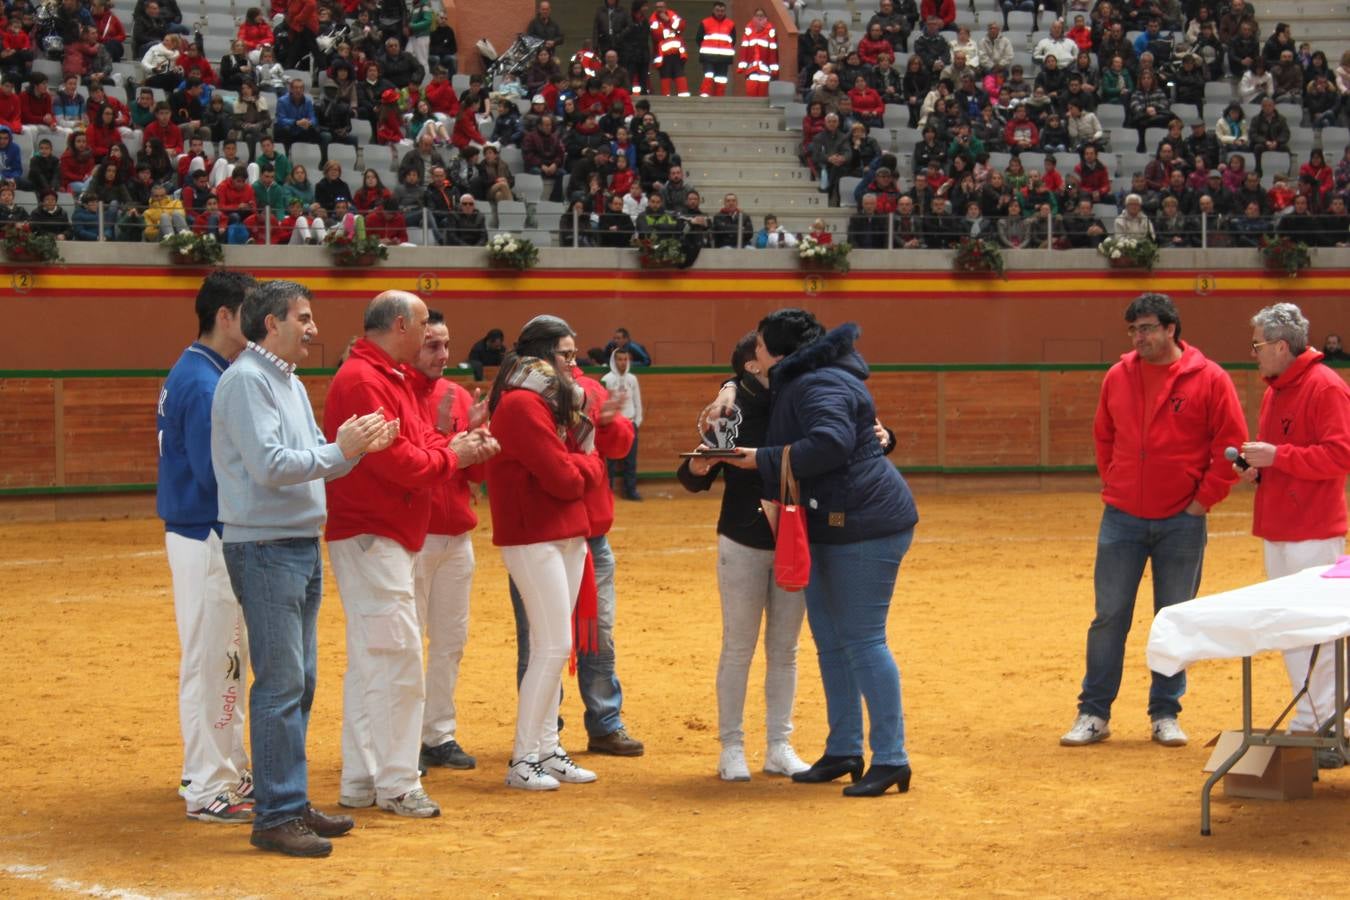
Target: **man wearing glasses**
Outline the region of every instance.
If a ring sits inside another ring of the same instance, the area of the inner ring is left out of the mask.
[[[1207,535],[1205,517],[1209,509],[1226,497],[1237,477],[1223,455],[1226,447],[1240,445],[1246,438],[1245,420],[1233,383],[1225,372],[1193,346],[1181,341],[1181,321],[1169,296],[1147,292],[1134,300],[1126,310],[1127,333],[1135,347],[1108,371],[1103,383],[1094,423],[1097,468],[1102,478],[1105,508],[1099,531],[1094,578],[1096,615],[1088,631],[1086,668],[1075,722],[1059,741],[1066,746],[1081,746],[1105,740],[1110,734],[1108,721],[1121,681],[1125,647],[1145,562],[1151,562],[1155,610],[1193,599],[1198,590]],[[1166,746],[1182,746],[1188,740],[1176,721],[1186,684],[1184,671],[1168,678],[1153,672],[1148,705],[1153,740]]]
[[[1279,578],[1312,566],[1335,563],[1344,550],[1347,527],[1345,485],[1350,466],[1350,390],[1338,373],[1320,364],[1324,354],[1308,346],[1309,323],[1295,304],[1280,303],[1262,309],[1252,319],[1252,354],[1268,387],[1261,403],[1257,440],[1241,446],[1249,468],[1233,468],[1240,479],[1256,486],[1253,533],[1262,539],[1266,577]],[[1334,654],[1331,645],[1322,646],[1309,680],[1312,646],[1284,652],[1286,667],[1295,693],[1308,681],[1309,693],[1300,699],[1289,730],[1310,733],[1324,726],[1335,710]],[[1336,769],[1345,763],[1339,751],[1329,748],[1318,751],[1318,766]]]
[[[445,244],[455,246],[485,246],[487,242],[487,232],[485,218],[482,213],[477,211],[474,196],[466,193],[459,198],[457,210],[450,216],[450,226],[447,232]]]

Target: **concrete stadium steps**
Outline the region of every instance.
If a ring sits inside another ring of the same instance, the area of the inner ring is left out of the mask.
[[[689,133],[671,134],[682,160],[706,161],[710,163],[743,164],[755,163],[774,164],[779,160],[795,163],[800,145],[800,135],[780,132],[751,136],[741,133],[705,133],[695,137]]]

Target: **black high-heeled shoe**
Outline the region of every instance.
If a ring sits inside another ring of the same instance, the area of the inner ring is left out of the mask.
[[[823,756],[808,769],[792,775],[792,781],[799,783],[823,783],[833,781],[846,774],[850,776],[851,781],[857,783],[863,772],[863,758],[859,756],[833,756],[828,754]]]
[[[859,782],[843,788],[844,796],[867,797],[877,797],[882,795],[893,786],[897,787],[899,793],[907,793],[913,773],[909,765],[894,766],[873,764]]]

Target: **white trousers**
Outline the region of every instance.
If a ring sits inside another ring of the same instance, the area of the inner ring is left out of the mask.
[[[240,165],[246,165],[250,185],[258,180],[261,171],[257,163],[245,163],[240,159],[232,163],[221,157],[213,163],[209,176],[209,183],[213,189],[217,187],[232,176],[234,168]]]
[[[414,554],[390,538],[362,535],[328,544],[346,620],[347,667],[344,678],[341,793],[355,796],[374,789],[379,800],[389,800],[420,787],[418,768],[423,691],[422,648],[414,590]]]
[[[787,741],[792,731],[792,714],[795,697],[798,640],[805,613],[805,593],[789,592],[777,586],[774,577],[774,551],[750,548],[720,534],[718,540],[718,581],[722,610],[722,644],[716,680],[720,742],[725,746],[744,744],[743,716],[749,672],[759,638],[761,620],[765,621],[765,712],[767,744]]]
[[[327,229],[323,220],[316,216],[311,219],[301,215],[296,221],[288,243],[293,245],[310,244],[322,244],[326,236]]]
[[[196,540],[166,531],[166,551],[172,577],[175,612],[180,648],[179,716],[184,748],[183,779],[190,782],[185,794],[189,810],[201,808],[226,791],[237,786],[248,761],[244,740],[248,646],[242,610],[233,592],[225,564],[221,540],[213,531],[206,540]]]
[[[557,719],[561,696],[562,670],[572,648],[571,616],[577,597],[584,569],[587,544],[584,538],[578,537],[559,541],[502,547],[501,552],[505,565],[521,596],[528,619],[530,650],[527,668],[519,688],[517,728],[512,760],[540,759],[554,752],[558,745]]]
[[[1285,664],[1293,691],[1297,693],[1308,679],[1309,691],[1299,702],[1289,726],[1290,731],[1315,731],[1328,721],[1335,709],[1334,643],[1322,644],[1310,681],[1308,675],[1312,646],[1284,651]],[[1335,563],[1346,547],[1344,537],[1296,542],[1263,542],[1265,571],[1268,578],[1283,577],[1313,566]]]
[[[415,583],[417,609],[422,635],[427,639],[425,689],[425,700],[422,715],[421,742],[428,747],[436,747],[455,739],[457,728],[455,693],[460,664],[468,634],[470,597],[475,564],[471,534],[458,535],[429,535],[416,560]]]

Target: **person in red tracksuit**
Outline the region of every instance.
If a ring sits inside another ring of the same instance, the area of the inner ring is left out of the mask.
[[[590,486],[583,497],[589,521],[587,544],[592,559],[597,593],[597,631],[594,652],[577,654],[576,668],[578,689],[585,708],[584,723],[588,738],[588,752],[630,757],[644,755],[645,744],[629,735],[621,717],[623,700],[622,688],[615,672],[614,626],[616,617],[615,560],[607,535],[614,521],[614,498],[607,481]],[[603,460],[622,459],[628,455],[636,434],[632,421],[619,414],[622,398],[611,395],[601,383],[583,373],[574,363],[571,369],[572,379],[585,391],[587,414],[595,425],[595,451]],[[518,587],[511,581],[509,586],[517,633],[517,685],[521,683],[527,668],[530,648],[529,620]]]
[[[659,71],[662,96],[671,96],[672,83],[678,96],[686,97],[690,95],[685,70],[687,51],[683,40],[684,20],[678,13],[668,7],[664,0],[657,0],[648,23],[653,42],[652,67]]]
[[[426,541],[416,558],[415,583],[418,617],[427,645],[427,656],[421,738],[421,763],[424,768],[435,766],[457,769],[474,769],[477,761],[457,743],[457,712],[454,698],[459,669],[468,634],[470,594],[475,567],[472,533],[478,522],[472,507],[471,483],[482,483],[486,468],[481,464],[457,470],[452,478],[433,487],[431,498],[431,516]],[[487,419],[486,400],[442,376],[449,357],[450,333],[442,312],[430,309],[423,345],[408,374],[426,420],[433,428],[445,406],[450,433],[479,428]]]
[[[511,579],[517,584],[529,624],[529,662],[519,688],[517,729],[506,780],[507,786],[528,790],[556,790],[561,782],[580,783],[595,781],[595,774],[577,766],[559,743],[557,722],[563,666],[572,649],[572,615],[585,573],[590,522],[585,501],[588,491],[606,482],[605,464],[595,451],[595,428],[586,414],[586,392],[572,380],[570,370],[576,354],[575,335],[565,321],[552,316],[539,316],[528,322],[499,369],[489,401],[492,433],[500,443],[502,452],[488,462],[487,479],[493,522],[493,543],[498,546]]]
[[[1155,610],[1193,599],[1198,590],[1207,535],[1206,512],[1226,497],[1237,478],[1223,454],[1245,441],[1247,424],[1230,376],[1196,348],[1181,341],[1181,320],[1169,296],[1147,292],[1134,300],[1126,310],[1127,332],[1135,348],[1107,371],[1094,422],[1097,467],[1103,481],[1105,508],[1098,536],[1095,572],[1096,615],[1088,631],[1086,665],[1076,720],[1060,741],[1064,746],[1081,746],[1104,740],[1111,734],[1108,723],[1121,680],[1126,641],[1145,564],[1151,564]],[[1184,671],[1168,677],[1153,672],[1148,707],[1154,741],[1167,746],[1183,746],[1188,740],[1177,721],[1186,684]]]
[[[716,1],[712,7],[712,14],[701,21],[696,36],[699,59],[704,71],[700,92],[700,97],[725,96],[729,81],[729,73],[736,54],[736,25],[727,15],[726,3]]]
[[[1252,319],[1252,353],[1268,386],[1262,400],[1256,441],[1242,445],[1242,456],[1251,466],[1244,470],[1234,465],[1239,478],[1256,485],[1253,534],[1263,539],[1266,577],[1279,578],[1312,566],[1334,564],[1345,550],[1347,525],[1346,476],[1350,469],[1350,390],[1339,372],[1323,364],[1323,354],[1308,345],[1309,322],[1294,303],[1279,303],[1261,310]],[[1314,732],[1335,715],[1334,647],[1330,644],[1322,646],[1309,681],[1310,646],[1283,653],[1292,688],[1297,693],[1307,680],[1310,692],[1299,700],[1290,731]],[[1340,753],[1334,749],[1318,751],[1318,765],[1335,769],[1345,763]]]
[[[739,49],[738,72],[745,77],[746,96],[767,96],[769,83],[777,79],[779,72],[778,45],[776,29],[768,22],[767,16],[762,8],[757,8],[749,24],[745,27]]]
[[[436,817],[440,810],[421,785],[418,768],[423,706],[422,641],[415,596],[415,561],[429,530],[433,489],[452,480],[457,470],[481,461],[496,449],[486,431],[463,431],[450,436],[448,423],[429,424],[413,391],[407,365],[415,360],[423,345],[429,311],[415,294],[387,290],[371,300],[364,317],[365,336],[356,342],[329,386],[324,415],[326,432],[333,433],[359,407],[378,408],[401,424],[395,443],[357,478],[339,487],[336,480],[327,485],[328,517],[325,535],[346,619],[347,663],[344,684],[340,804],[354,808],[374,806],[412,819]]]

